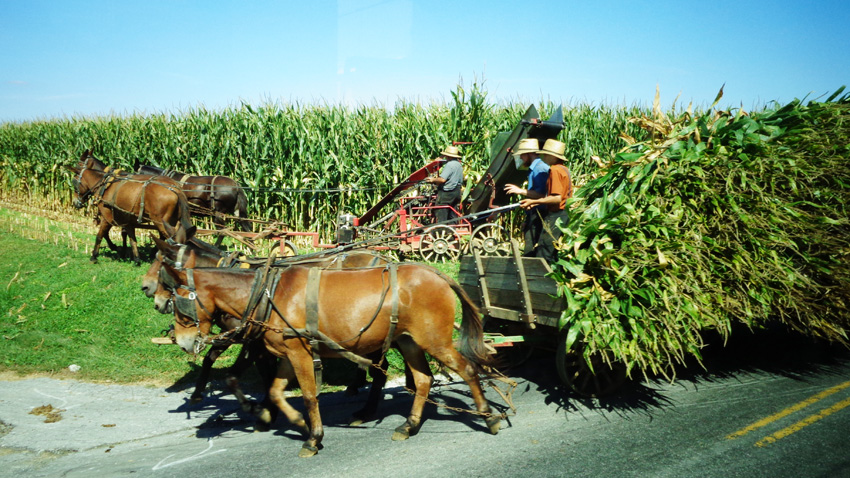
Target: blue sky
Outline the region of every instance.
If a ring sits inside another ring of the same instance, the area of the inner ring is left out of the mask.
[[[213,110],[245,102],[258,105],[268,102],[391,105],[400,99],[420,102],[447,101],[459,81],[483,80],[491,101],[533,103],[546,99],[567,104],[615,105],[650,104],[659,85],[663,107],[669,107],[678,95],[680,104],[710,105],[721,85],[726,84],[720,106],[754,108],[775,100],[782,103],[809,95],[809,99],[832,92],[850,80],[850,1],[747,1],[539,1],[529,2],[488,0],[187,1],[0,0],[0,122],[69,117],[177,112],[200,106]]]

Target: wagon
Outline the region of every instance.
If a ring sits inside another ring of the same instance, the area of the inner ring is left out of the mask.
[[[578,347],[567,351],[566,340],[560,330],[559,321],[565,306],[565,298],[558,296],[558,284],[547,275],[552,271],[549,264],[540,257],[522,257],[517,242],[511,239],[511,253],[506,256],[484,256],[477,249],[461,258],[458,281],[463,289],[478,305],[485,318],[485,327],[488,342],[494,347],[505,366],[518,365],[530,356],[534,350],[540,349],[554,354],[555,366],[559,379],[579,395],[589,397],[603,396],[617,390],[625,382],[626,370],[620,363],[608,364],[594,357],[588,364]]]

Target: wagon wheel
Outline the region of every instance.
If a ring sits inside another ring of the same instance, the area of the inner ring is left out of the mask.
[[[477,227],[472,233],[469,244],[470,252],[474,248],[478,250],[480,255],[485,256],[508,256],[511,252],[511,248],[508,235],[505,229],[501,225],[489,223]]]
[[[290,241],[284,241],[282,250],[280,256],[285,257],[289,257],[298,256],[299,252],[295,244]]]
[[[624,364],[617,362],[609,364],[604,361],[598,353],[591,356],[592,370],[584,357],[580,347],[575,347],[570,350],[566,350],[566,341],[562,336],[558,342],[558,347],[556,351],[556,367],[559,378],[565,384],[574,392],[583,397],[601,397],[616,392],[625,381],[626,377],[626,368]]]
[[[460,240],[458,236],[452,228],[447,226],[435,226],[426,230],[422,236],[419,245],[419,253],[424,260],[434,262],[445,262],[458,259],[460,252]]]

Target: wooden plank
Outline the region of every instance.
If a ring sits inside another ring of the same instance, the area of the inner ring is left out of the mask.
[[[473,248],[473,257],[474,257],[478,274],[478,283],[482,307],[486,308],[490,307],[489,292],[485,270],[482,265],[480,254],[477,248]]]
[[[491,307],[488,312],[487,315],[498,319],[516,322],[524,322],[520,313],[515,310],[496,307]],[[535,323],[551,327],[557,327],[560,314],[557,316],[553,316],[538,314],[535,319]]]
[[[516,272],[516,264],[514,258],[510,257],[495,257],[488,256],[481,257],[484,268],[488,274],[492,273],[509,274]],[[527,276],[542,277],[551,272],[551,268],[542,258],[532,257],[523,257],[522,260]],[[460,271],[475,271],[475,263],[473,257],[466,255],[461,260]]]
[[[519,284],[522,294],[522,300],[525,311],[525,316],[524,318],[529,327],[534,328],[534,313],[532,307],[532,302],[528,288],[528,283],[520,253],[517,241],[513,237],[510,241],[514,259],[517,269],[517,275],[519,280]]]
[[[516,292],[520,291],[516,275],[502,274],[495,274],[488,271],[486,274],[488,290],[512,290]],[[544,294],[557,294],[557,283],[553,280],[549,278],[527,278],[527,288],[529,292]],[[461,273],[457,276],[459,284],[473,286],[478,284],[478,274]]]

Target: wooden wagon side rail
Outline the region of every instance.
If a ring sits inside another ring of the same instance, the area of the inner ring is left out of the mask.
[[[485,315],[506,320],[525,323],[532,327],[536,324],[556,327],[565,303],[562,298],[557,297],[557,285],[555,281],[545,276],[552,270],[542,258],[527,257],[501,257],[482,257],[475,254],[464,256],[461,260],[458,281],[467,294],[476,302]]]

